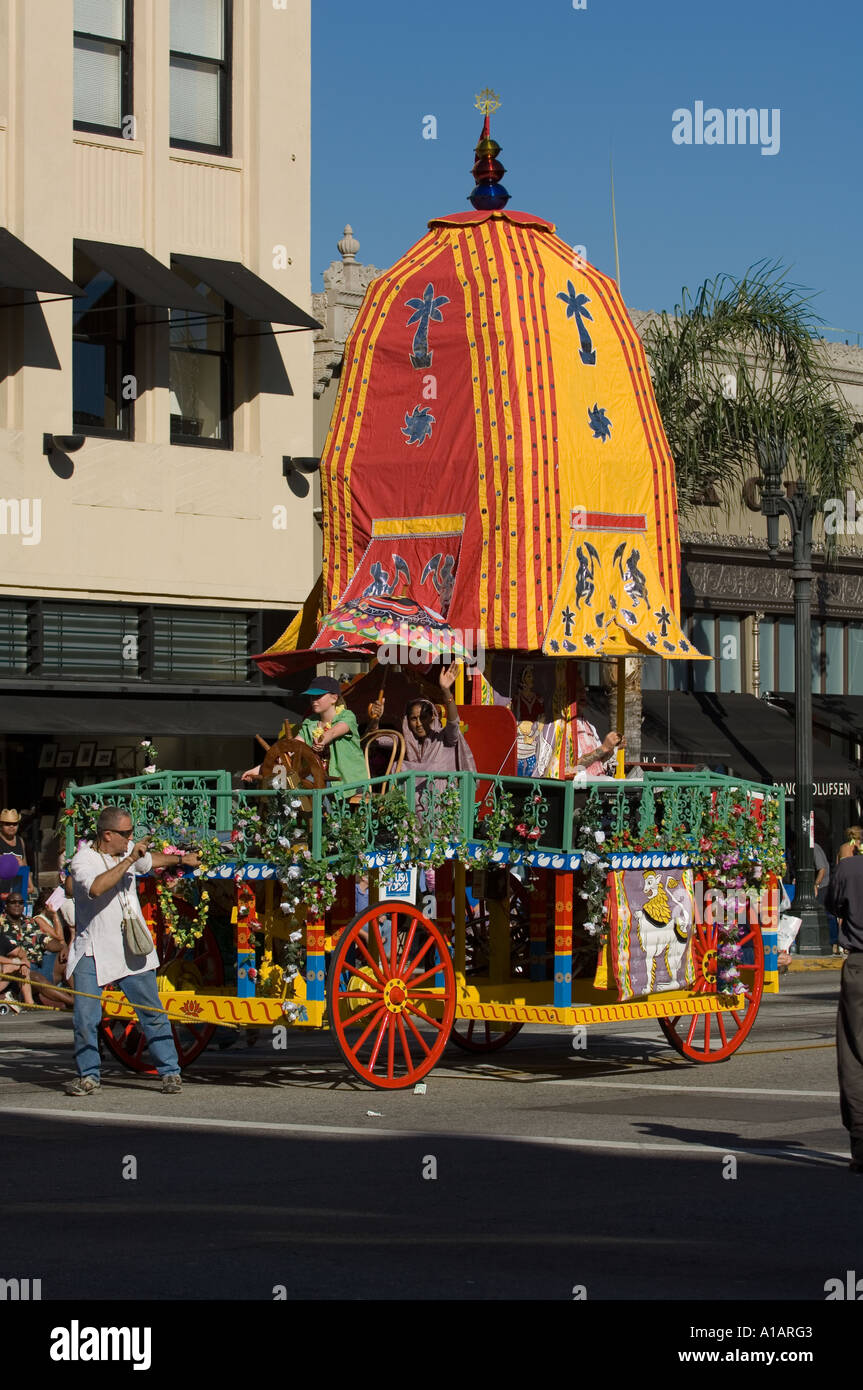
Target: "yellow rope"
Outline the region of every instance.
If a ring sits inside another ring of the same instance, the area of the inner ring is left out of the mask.
[[[128,1005],[136,1012],[143,1011],[162,1014],[169,1018],[172,1023],[183,1023],[189,1026],[195,1026],[189,1021],[172,1016],[167,1009],[139,1004],[133,1004],[127,1000]],[[64,993],[73,996],[102,1000],[102,994],[98,995],[74,989],[68,986],[51,985],[50,988],[60,990]],[[211,1026],[240,1029],[248,1027],[260,1027],[262,1024],[247,1024],[230,1021],[225,1022],[219,1021]],[[25,1009],[57,1011],[55,1007],[15,1001],[18,1008]],[[8,975],[0,972],[0,980],[6,980],[20,986],[26,980],[20,975]],[[40,987],[36,982],[30,986],[38,991]],[[42,988],[48,988],[47,984]]]

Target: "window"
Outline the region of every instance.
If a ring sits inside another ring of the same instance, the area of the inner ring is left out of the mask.
[[[171,0],[171,42],[170,133],[172,146],[225,154],[230,154],[230,55],[231,49],[230,0]]]
[[[250,648],[249,615],[242,611],[167,609],[154,608],[152,612],[153,680],[166,683],[171,682],[185,683],[210,681],[221,684],[249,681],[249,652]]]
[[[26,674],[28,666],[28,611],[26,602],[11,600],[0,605],[0,670],[9,673]]]
[[[863,624],[855,623],[849,623],[847,627],[847,654],[848,670],[847,693],[855,695],[863,695]]]
[[[129,138],[135,133],[132,115],[132,0],[74,0],[74,92],[73,111],[75,128]]]
[[[201,315],[185,310],[170,310],[170,359],[169,376],[171,407],[171,442],[229,448],[232,444],[231,414],[232,410],[232,327],[230,306],[192,272],[175,263],[171,268],[201,295]]]
[[[42,651],[41,674],[94,679],[134,679],[138,678],[137,639],[137,610],[99,604],[69,605],[44,602],[42,613]]]
[[[844,665],[844,628],[841,622],[824,622],[824,694],[842,694],[845,690]]]
[[[698,612],[682,618],[682,627],[698,652],[711,657],[711,661],[662,660],[657,657],[647,657],[644,663],[643,689],[714,693],[740,693],[743,688],[743,636],[740,616]]]
[[[776,683],[773,689],[777,692],[794,692],[796,688],[795,671],[795,644],[794,621],[792,617],[781,617],[776,620],[777,636],[777,662]]]
[[[73,300],[73,426],[76,431],[118,438],[132,438],[134,399],[133,358],[135,321],[133,298],[108,273],[97,266],[80,250],[75,251],[74,262],[75,282],[86,292],[84,298]]]
[[[0,670],[5,676],[90,681],[98,685],[125,682],[168,685],[253,686],[262,684],[261,672],[251,663],[250,653],[262,650],[262,614],[256,610],[221,610],[94,602],[75,603],[49,600],[0,600]]]

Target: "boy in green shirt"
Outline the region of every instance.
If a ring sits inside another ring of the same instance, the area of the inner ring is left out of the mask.
[[[342,704],[339,682],[332,677],[315,677],[312,684],[302,694],[310,699],[312,714],[304,720],[297,735],[298,739],[310,746],[316,754],[328,756],[328,780],[332,783],[352,784],[364,781],[368,775],[360,741],[356,716]]]

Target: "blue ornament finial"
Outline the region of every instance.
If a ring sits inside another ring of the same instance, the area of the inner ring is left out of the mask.
[[[489,123],[490,112],[499,108],[500,100],[489,87],[477,96],[475,104],[485,115],[481,136],[475,150],[475,161],[472,171],[476,185],[469,198],[475,209],[484,211],[500,209],[506,205],[510,196],[500,180],[506,171],[497,158],[501,148],[490,136]]]

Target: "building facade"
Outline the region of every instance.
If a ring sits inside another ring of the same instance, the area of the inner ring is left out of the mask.
[[[303,601],[315,578],[313,497],[291,486],[290,458],[313,453],[313,353],[310,278],[310,0],[265,5],[248,0],[0,0],[0,800],[35,807],[46,832],[66,778],[100,780],[136,769],[134,749],[145,736],[159,743],[162,766],[248,767],[254,731],[272,738],[282,707],[251,662]]]

